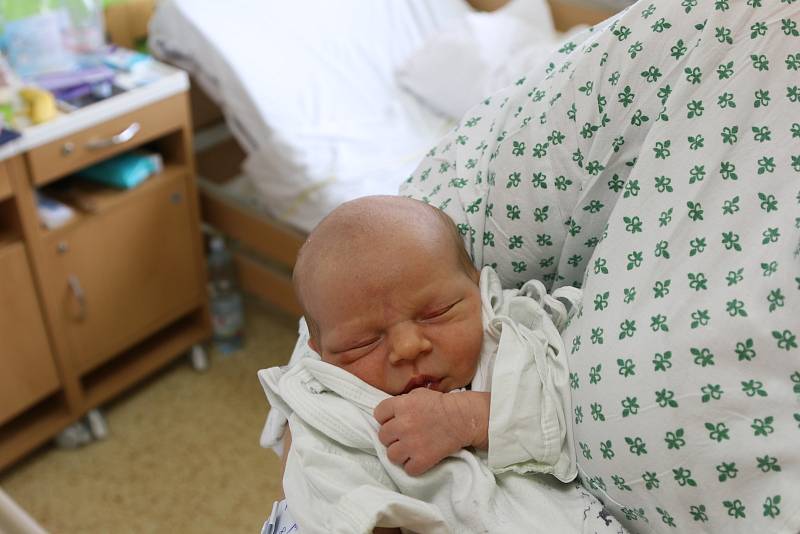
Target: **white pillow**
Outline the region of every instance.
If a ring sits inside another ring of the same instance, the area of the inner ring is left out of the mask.
[[[492,13],[469,13],[441,33],[436,34],[411,56],[397,72],[398,81],[402,87],[416,96],[437,112],[458,120],[470,108],[486,96],[512,83],[524,74],[542,67],[542,76],[546,61],[558,42],[549,7],[544,0],[514,0],[507,7]]]
[[[249,156],[244,168],[271,213],[306,231],[339,202],[369,193],[394,193],[429,148],[453,125],[397,86],[396,69],[431,36],[472,10],[464,0],[225,0],[161,0],[150,24],[150,44],[156,55],[186,68],[223,110],[233,134]]]

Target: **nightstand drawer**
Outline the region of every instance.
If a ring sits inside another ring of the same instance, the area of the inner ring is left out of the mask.
[[[5,161],[0,161],[0,201],[12,195],[10,179]]]
[[[185,98],[183,95],[176,95],[132,112],[64,137],[31,150],[28,154],[32,182],[37,185],[42,185],[113,155],[123,152],[171,132],[179,129],[187,122]]]

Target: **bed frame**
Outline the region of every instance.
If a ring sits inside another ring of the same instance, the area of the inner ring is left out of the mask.
[[[221,193],[219,185],[237,176],[245,154],[233,138],[227,132],[221,110],[194,84],[190,95],[195,135],[195,149],[203,222],[236,242],[234,255],[243,289],[291,316],[300,317],[301,310],[295,299],[291,282],[291,274],[297,253],[306,235],[278,221]],[[112,41],[123,46],[132,47],[144,34],[155,0],[132,0],[126,4],[112,4],[106,12],[106,25]],[[613,14],[611,10],[594,7],[576,0],[548,0],[557,30],[564,31],[578,24],[595,24]],[[476,9],[490,11],[503,5],[508,0],[467,0]]]

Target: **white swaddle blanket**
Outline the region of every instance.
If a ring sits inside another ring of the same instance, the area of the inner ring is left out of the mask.
[[[289,504],[302,532],[369,532],[376,526],[400,526],[417,532],[507,532],[524,526],[527,532],[570,532],[621,531],[621,527],[603,514],[600,503],[572,485],[561,484],[554,478],[521,473],[545,472],[567,481],[575,477],[575,451],[571,440],[568,371],[559,330],[567,320],[567,307],[576,301],[580,292],[568,288],[561,293],[567,305],[547,294],[540,283],[533,281],[516,290],[502,290],[494,271],[487,267],[480,276],[485,334],[481,362],[472,385],[473,390],[490,390],[491,380],[502,379],[504,387],[492,390],[492,419],[488,460],[486,453],[460,450],[420,477],[411,477],[387,459],[385,447],[378,441],[378,424],[371,414],[378,403],[389,396],[339,368],[307,356],[290,368],[271,368],[258,373],[271,405],[289,415],[293,440],[283,484]]]

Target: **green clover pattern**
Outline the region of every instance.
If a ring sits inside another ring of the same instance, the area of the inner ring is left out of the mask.
[[[585,303],[563,333],[568,354],[579,472],[582,482],[631,532],[800,532],[800,461],[800,165],[800,0],[641,0],[615,17],[563,44],[542,72],[530,73],[519,83],[485,99],[421,163],[400,192],[442,207],[455,220],[476,265],[494,265],[506,287],[518,286],[530,278],[541,279],[549,289],[571,284],[583,288]]]

